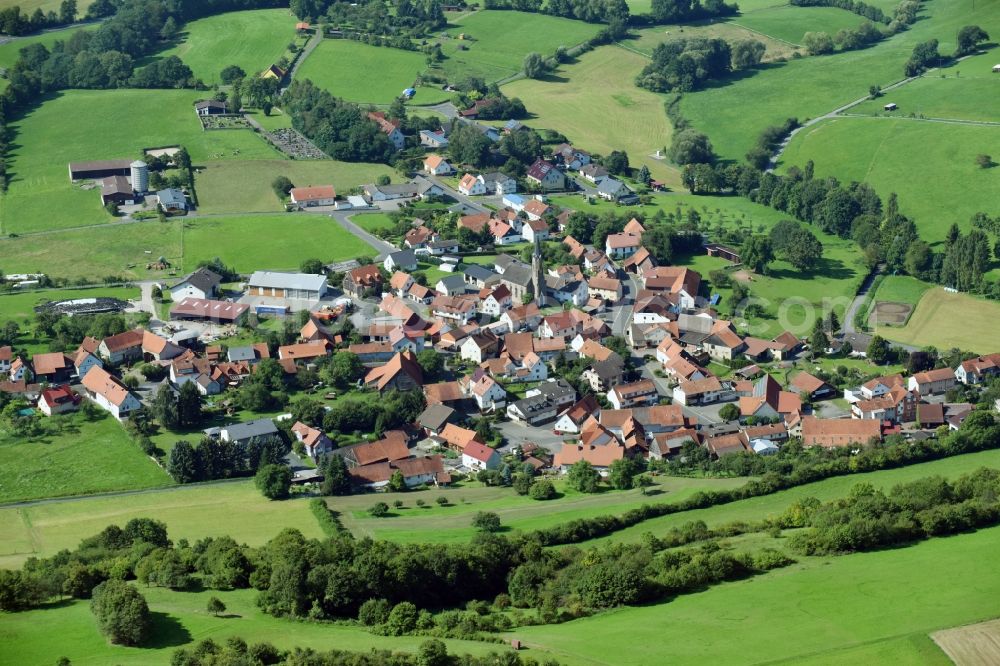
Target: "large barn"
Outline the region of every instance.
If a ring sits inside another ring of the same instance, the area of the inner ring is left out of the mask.
[[[115,160],[104,160],[81,162],[74,162],[69,164],[69,173],[71,181],[84,180],[97,180],[117,176],[130,176],[132,160],[126,159],[117,159]]]

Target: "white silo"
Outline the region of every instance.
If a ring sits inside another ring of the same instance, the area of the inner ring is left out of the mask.
[[[139,193],[145,193],[148,189],[148,165],[141,160],[137,160],[130,165],[131,177],[131,182],[133,191]]]

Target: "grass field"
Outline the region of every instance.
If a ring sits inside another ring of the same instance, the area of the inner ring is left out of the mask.
[[[986,622],[935,632],[932,636],[933,640],[948,656],[956,666],[985,666],[1000,662],[1000,620],[992,620]]]
[[[730,488],[742,485],[747,479],[693,479],[660,477],[649,495],[643,495],[637,490],[590,495],[577,493],[559,482],[558,487],[565,495],[559,499],[541,502],[513,494],[509,488],[480,487],[478,483],[462,488],[420,493],[389,494],[379,498],[391,503],[396,499],[402,500],[406,507],[393,510],[393,517],[373,518],[366,512],[376,499],[370,495],[328,499],[328,505],[334,510],[340,512],[342,523],[356,535],[402,542],[466,542],[473,536],[472,517],[478,511],[488,510],[498,514],[504,526],[510,529],[529,530],[544,528],[576,519],[623,512],[646,503],[679,501],[700,490]],[[452,505],[441,508],[433,501],[439,496],[447,497]],[[422,508],[415,506],[416,499],[423,499],[428,506]]]
[[[898,302],[916,305],[927,290],[933,286],[909,276],[885,276],[879,286],[874,297],[874,301]]]
[[[41,44],[50,50],[55,41],[66,40],[77,30],[91,30],[97,26],[93,24],[87,26],[70,28],[17,38],[0,45],[0,68],[10,68],[17,60],[21,49],[34,44]],[[26,7],[26,2],[15,2],[11,4],[20,6],[23,12]],[[8,3],[4,0],[0,0],[0,10]],[[53,3],[58,7],[59,1]],[[29,0],[28,4],[32,4]]]
[[[677,168],[648,156],[669,145],[672,130],[663,108],[665,97],[636,87],[633,80],[648,61],[643,57],[622,48],[610,46],[585,54],[575,63],[562,66],[550,76],[539,80],[521,79],[503,87],[504,94],[521,98],[532,117],[527,123],[533,127],[554,129],[566,135],[569,140],[581,148],[606,155],[614,150],[626,150],[633,166],[647,165],[653,175],[675,187],[680,187],[680,176]]]
[[[813,322],[825,302],[829,303],[841,317],[854,295],[864,274],[860,256],[853,242],[822,233],[817,229],[812,229],[824,246],[823,259],[812,273],[800,272],[784,261],[777,261],[770,265],[770,274],[763,276],[755,275],[748,285],[753,296],[762,299],[767,316],[750,322],[751,327],[739,329],[742,334],[771,337],[787,329],[799,336],[807,336]],[[701,216],[701,228],[714,232],[721,225],[728,229],[752,227],[755,232],[765,231],[788,216],[738,197],[697,196],[676,194],[656,195],[651,205],[636,207],[650,217],[657,208],[686,217],[692,208]],[[677,257],[676,262],[701,272],[703,282],[708,282],[709,271],[726,268],[731,265],[724,260],[700,254],[688,257]],[[565,207],[597,213],[616,208],[605,202],[589,205],[576,196],[553,197],[553,202]],[[731,289],[718,289],[713,286],[710,291],[723,296],[722,312],[728,312]]]
[[[850,109],[849,114],[907,116],[913,114],[918,117],[993,122],[1000,122],[1000,89],[988,63],[997,58],[993,52],[963,62],[953,69],[948,70],[945,77],[930,75],[888,92],[882,97],[864,102]],[[883,105],[889,102],[897,103],[899,110],[890,114],[883,111]]]
[[[377,636],[360,627],[283,620],[263,614],[254,603],[258,592],[253,590],[186,592],[173,592],[163,588],[141,587],[153,616],[153,639],[149,645],[139,648],[113,646],[99,633],[87,601],[67,602],[28,612],[5,615],[3,631],[4,640],[3,661],[12,664],[53,664],[60,656],[68,656],[75,666],[102,666],[109,663],[127,666],[168,665],[174,650],[209,638],[223,645],[229,636],[239,636],[249,643],[267,641],[280,648],[307,647],[319,651],[333,648],[366,652],[374,648],[415,653],[426,637],[393,637]],[[454,653],[485,654],[492,651],[504,651],[504,646],[472,641],[447,640],[449,650]],[[206,612],[205,607],[211,595],[220,598],[227,607],[225,614],[215,617]],[[51,629],[56,625],[59,629],[57,638]]]
[[[57,94],[13,123],[15,147],[8,156],[11,179],[9,192],[0,199],[0,219],[3,234],[29,232],[107,223],[111,219],[101,206],[99,194],[93,190],[86,191],[68,181],[67,164],[73,161],[137,157],[145,147],[179,144],[185,146],[196,164],[227,159],[274,159],[280,155],[253,132],[240,130],[204,132],[193,111],[192,102],[205,96],[205,92],[182,90],[142,90],[82,91],[74,90]]]
[[[57,289],[26,292],[21,293],[17,292],[0,294],[0,318],[4,321],[13,320],[23,327],[29,324],[34,316],[33,308],[43,302],[82,298],[89,298],[101,296],[119,298],[123,300],[127,300],[139,297],[139,288],[89,288],[87,289]],[[5,264],[7,255],[3,253]]]
[[[534,13],[483,10],[465,15],[456,21],[454,27],[447,32],[451,37],[440,40],[443,53],[448,57],[441,65],[451,81],[456,81],[472,76],[483,77],[487,82],[501,80],[521,72],[524,56],[531,52],[537,52],[545,56],[553,55],[558,46],[572,47],[593,37],[599,31],[599,26],[578,21]],[[466,35],[465,41],[457,39],[460,34]],[[459,50],[463,45],[467,50]]]
[[[121,425],[110,416],[90,423],[76,415],[58,420],[60,430],[49,435],[29,440],[0,432],[0,503],[45,497],[55,497],[115,490],[139,489],[172,484],[171,479],[129,439]]]
[[[420,53],[385,47],[378,47],[351,40],[326,39],[320,44],[301,65],[296,74],[297,79],[310,79],[318,86],[325,89],[334,95],[350,101],[375,104],[387,104],[400,95],[404,89],[412,86],[418,76],[425,68],[425,56]],[[422,86],[414,98],[415,102],[428,103],[446,100],[448,96],[443,90]]]
[[[701,593],[678,597],[670,603],[623,609],[559,625],[520,628],[511,634],[531,646],[551,651],[568,664],[755,664],[767,663],[846,664],[950,664],[927,636],[930,631],[994,617],[1000,584],[991,556],[1000,545],[1000,527],[971,533],[928,541],[911,547],[822,559],[805,559],[799,564],[747,580],[724,584]]]
[[[379,229],[384,229],[393,227],[395,223],[389,215],[384,213],[367,213],[365,214],[358,214],[351,217],[351,222],[364,229],[369,232],[373,232]]]
[[[256,489],[251,480],[217,484],[176,487],[123,497],[89,497],[60,502],[0,508],[0,530],[5,536],[0,551],[0,567],[16,566],[29,556],[49,556],[65,548],[73,549],[82,539],[97,533],[110,524],[122,525],[132,518],[148,516],[167,523],[169,536],[175,541],[184,537],[192,542],[205,537],[227,534],[242,543],[257,547],[272,538],[284,527],[294,527],[309,538],[323,536],[306,500],[268,501]]]
[[[866,180],[885,198],[891,192],[898,193],[901,212],[913,218],[924,239],[933,244],[941,241],[953,222],[966,231],[971,228],[970,218],[977,212],[994,210],[996,201],[1000,196],[1000,182],[995,169],[983,169],[974,162],[977,154],[1000,155],[1000,126],[973,126],[903,119],[867,118],[837,118],[816,124],[796,135],[782,158],[782,165],[801,165],[812,158],[818,175],[835,175],[843,181]]]
[[[794,44],[801,44],[803,35],[811,31],[825,31],[832,36],[840,29],[856,27],[865,20],[861,17],[845,10],[831,7],[798,7],[786,6],[765,8],[747,13],[731,20],[733,24],[740,26],[773,38]]]
[[[963,350],[986,354],[1000,351],[1000,341],[996,334],[996,322],[1000,320],[1000,304],[960,293],[946,293],[943,288],[935,287],[924,294],[904,327],[877,327],[876,332],[889,340],[920,346],[934,346],[940,349],[959,348]]]
[[[285,53],[287,45],[295,39],[295,23],[297,19],[286,9],[267,9],[224,13],[197,20],[185,25],[180,44],[159,54],[159,58],[177,56],[190,67],[195,76],[209,85],[221,83],[219,76],[221,70],[230,65],[238,65],[251,76],[279,60]]]
[[[787,117],[796,117],[800,120],[816,117],[854,100],[864,97],[872,84],[885,85],[903,78],[903,67],[915,44],[933,38],[939,39],[941,53],[953,52],[955,34],[963,25],[978,24],[991,34],[1000,31],[1000,5],[970,0],[937,0],[922,5],[921,18],[908,30],[867,49],[819,57],[800,58],[727,79],[700,91],[685,95],[681,108],[684,115],[695,127],[709,135],[718,153],[726,158],[741,160],[764,128],[782,123]],[[839,160],[843,156],[842,150],[832,156]],[[790,8],[797,11],[805,8]]]
[[[229,161],[207,162],[196,178],[200,204],[198,212],[204,214],[282,211],[282,206],[271,188],[271,184],[278,175],[287,176],[295,186],[306,186],[332,184],[338,193],[344,193],[353,188],[375,181],[380,174],[393,175],[392,169],[385,164],[359,163],[349,163],[330,160],[249,160],[239,162]]]
[[[763,62],[771,62],[781,58],[791,57],[792,53],[799,50],[792,44],[776,39],[771,38],[743,27],[735,23],[727,22],[723,23],[709,22],[710,23],[661,26],[636,30],[636,38],[623,42],[626,46],[651,56],[654,48],[661,42],[679,39],[708,38],[720,38],[732,42],[748,39],[753,39],[763,42],[766,47]]]
[[[325,215],[304,213],[198,218],[185,223],[183,270],[193,270],[199,261],[220,257],[226,264],[234,266],[238,271],[249,272],[260,269],[297,269],[302,260],[315,257],[327,261],[337,261],[374,253],[371,247],[348,232],[335,221]]]
[[[0,0],[0,9],[3,9],[15,6],[19,6],[22,14],[26,14],[30,16],[35,10],[39,8],[46,12],[51,11],[59,12],[61,4],[61,0]],[[77,0],[78,17],[84,14],[94,0]]]

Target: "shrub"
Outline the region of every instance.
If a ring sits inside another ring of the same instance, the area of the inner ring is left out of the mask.
[[[369,514],[374,517],[383,517],[387,515],[389,511],[389,506],[384,502],[378,502],[369,508]]]
[[[529,491],[529,496],[533,499],[542,501],[553,499],[556,495],[556,491],[553,483],[547,479],[540,479],[533,484]]]

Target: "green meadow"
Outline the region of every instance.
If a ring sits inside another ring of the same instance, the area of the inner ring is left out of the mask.
[[[199,195],[199,214],[235,214],[249,212],[275,212],[284,209],[270,185],[277,176],[287,176],[295,186],[333,185],[338,193],[345,194],[352,189],[374,181],[381,175],[395,175],[390,167],[384,164],[364,163],[350,163],[331,160],[273,160],[219,161],[206,162],[195,177]]]
[[[995,203],[1000,195],[1000,183],[995,168],[982,168],[974,161],[979,154],[1000,156],[1000,126],[975,126],[904,119],[846,117],[827,120],[806,129],[797,134],[782,157],[782,166],[801,165],[812,158],[818,175],[835,176],[842,181],[863,180],[868,182],[885,198],[891,191],[898,194],[900,211],[914,220],[924,239],[933,244],[942,241],[948,228],[955,222],[964,231],[971,229],[971,217],[978,212],[995,212]]]
[[[909,29],[867,49],[792,60],[735,76],[684,96],[681,106],[684,116],[698,129],[709,135],[718,153],[725,158],[741,161],[765,127],[780,124],[791,116],[802,121],[819,116],[867,95],[870,85],[885,85],[903,79],[903,67],[915,44],[933,38],[939,39],[941,53],[953,52],[956,32],[965,25],[978,24],[991,33],[1000,33],[1000,5],[970,0],[936,0],[923,4],[919,20]],[[843,153],[838,151],[834,156],[839,159]],[[789,8],[797,12],[805,8]],[[739,24],[745,17],[735,19]]]
[[[0,45],[0,68],[11,68],[19,57],[20,50],[30,45],[40,44],[51,50],[52,45],[58,41],[65,41],[77,30],[93,30],[94,25],[79,27],[74,27],[16,38]],[[24,12],[26,3],[19,1],[11,4],[20,6]],[[0,10],[6,3],[0,0]],[[54,2],[57,6],[60,2]]]
[[[103,666],[107,664],[126,666],[169,665],[174,649],[191,646],[206,638],[222,644],[231,636],[238,636],[250,643],[269,642],[280,648],[306,647],[318,650],[340,649],[367,652],[373,649],[387,649],[399,652],[415,652],[426,637],[380,637],[358,626],[289,621],[266,615],[256,607],[257,592],[253,590],[178,592],[156,587],[141,587],[140,591],[146,597],[153,619],[153,637],[149,645],[137,649],[112,645],[100,634],[87,601],[73,601],[50,605],[37,610],[4,615],[4,663],[21,664],[53,664],[62,656],[68,656],[75,666]],[[448,640],[449,651],[458,654],[482,654],[504,651],[505,646],[473,641]],[[204,609],[212,595],[222,600],[228,609],[216,618]]]
[[[27,439],[0,430],[0,502],[6,502],[108,491],[148,488],[173,484],[170,477],[133,443],[118,422],[110,416],[91,422],[78,415],[68,415],[45,421],[49,432],[39,437]]]
[[[456,21],[453,28],[448,30],[448,37],[440,40],[442,50],[447,58],[441,65],[451,81],[457,81],[471,76],[480,77],[488,82],[501,80],[520,73],[524,56],[531,52],[537,52],[545,56],[551,56],[559,46],[572,47],[588,40],[598,32],[599,26],[574,20],[533,13],[510,11],[484,10],[465,15]],[[463,34],[466,39],[457,39]],[[420,92],[415,100],[419,102]]]
[[[425,56],[421,53],[385,47],[378,47],[348,39],[325,39],[302,63],[295,76],[301,80],[309,79],[335,96],[354,102],[376,104],[387,104],[401,95],[403,90],[413,86],[418,76],[425,68]],[[414,103],[431,103],[443,101],[450,96],[438,87],[419,87]]]
[[[242,215],[197,218],[184,222],[184,270],[193,270],[198,262],[218,257],[238,271],[297,269],[302,260],[315,257],[327,261],[337,261],[374,253],[368,244],[352,235],[327,215],[307,213],[286,213],[282,214]]]
[[[744,27],[735,22],[709,22],[692,24],[659,26],[635,30],[635,37],[624,42],[624,47],[636,50],[651,57],[653,49],[661,42],[682,39],[705,38],[720,38],[731,42],[747,39],[758,40],[765,44],[766,50],[762,62],[770,62],[783,58],[787,58],[800,49],[793,44],[772,38]]]
[[[34,317],[34,307],[45,302],[73,299],[101,297],[112,297],[124,300],[135,299],[139,298],[139,288],[89,288],[87,289],[63,289],[41,290],[26,292],[11,292],[0,294],[0,317],[4,321],[13,320],[23,327],[29,326]],[[8,270],[9,273],[19,272],[19,270]],[[4,253],[5,261],[8,254]]]
[[[882,97],[864,102],[850,109],[848,113],[894,117],[913,115],[917,117],[988,122],[1000,122],[1000,86],[997,81],[998,75],[991,72],[992,62],[997,57],[993,52],[963,62],[954,68],[947,70],[947,76],[928,75],[897,89],[888,92]],[[889,102],[897,104],[900,110],[893,112],[885,112],[882,107]]]
[[[842,9],[831,7],[800,7],[787,5],[785,6],[764,8],[746,13],[730,21],[735,24],[769,37],[794,44],[801,44],[804,33],[814,31],[824,31],[832,35],[841,29],[854,28],[865,20],[862,17]]]
[[[504,86],[505,95],[521,98],[532,117],[527,124],[537,128],[549,128],[559,131],[578,147],[604,155],[614,150],[626,150],[634,167],[646,163],[653,176],[680,188],[680,176],[678,170],[664,160],[652,159],[651,155],[669,145],[672,129],[663,109],[665,97],[634,86],[634,78],[648,62],[645,58],[624,48],[608,47],[584,54],[574,63],[560,66],[551,76],[543,79],[520,79]]]
[[[931,289],[933,285],[909,276],[885,276],[879,286],[872,301],[879,302],[898,302],[916,305],[927,290]]]
[[[15,507],[0,507],[0,530],[12,540],[0,547],[0,566],[17,566],[29,556],[50,556],[65,548],[72,549],[83,539],[97,533],[110,524],[123,525],[132,518],[148,516],[166,522],[172,540],[184,538],[192,542],[205,537],[226,534],[251,546],[263,545],[285,527],[296,528],[309,538],[322,538],[322,533],[305,500],[269,501],[255,488],[252,479],[229,482],[166,488],[124,497],[86,497],[51,503],[44,503]]]
[[[7,158],[11,180],[8,193],[0,198],[0,222],[3,234],[31,232],[108,223],[112,219],[101,206],[99,192],[69,182],[68,162],[139,157],[144,148],[179,144],[187,148],[195,164],[223,160],[274,159],[281,155],[250,130],[203,131],[193,109],[193,102],[206,96],[205,92],[186,90],[139,90],[91,91],[73,90],[56,94],[13,123],[15,146]]]
[[[956,348],[982,354],[1000,352],[1000,342],[996,334],[996,322],[1000,320],[1000,304],[962,293],[949,293],[939,286],[925,292],[904,327],[880,326],[875,331],[889,340],[919,346],[934,346],[940,349]]]
[[[297,20],[287,9],[267,9],[224,13],[194,21],[185,25],[178,45],[157,55],[157,59],[173,56],[177,56],[190,67],[195,76],[209,85],[221,83],[219,75],[222,69],[230,65],[240,66],[250,76],[265,69],[283,56],[289,43],[295,40],[296,35],[294,26]]]

